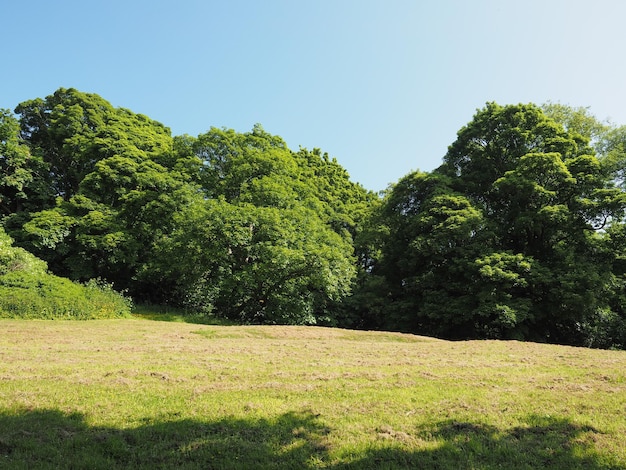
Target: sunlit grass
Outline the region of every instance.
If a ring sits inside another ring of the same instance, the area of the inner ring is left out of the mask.
[[[0,321],[0,468],[518,468],[626,468],[626,353],[514,342],[450,342],[393,333],[360,332],[312,327],[212,326],[173,321],[159,322],[135,319],[85,322]]]

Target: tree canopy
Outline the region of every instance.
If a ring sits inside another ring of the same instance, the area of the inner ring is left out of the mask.
[[[621,313],[612,309],[613,298],[623,290],[623,273],[616,269],[621,254],[610,247],[613,233],[622,231],[626,202],[623,191],[589,144],[589,137],[568,129],[533,105],[500,106],[489,102],[458,135],[446,154],[442,165],[430,174],[416,172],[406,176],[388,192],[377,218],[387,232],[374,272],[385,279],[393,327],[428,332],[445,337],[512,338],[578,344],[606,341],[593,333],[606,326],[600,324],[624,322]]]
[[[361,328],[383,328],[451,338],[511,338],[602,347],[626,347],[626,244],[625,211],[626,133],[623,128],[599,121],[585,109],[550,103],[542,107],[532,104],[506,105],[487,103],[458,134],[437,170],[409,172],[380,196],[351,181],[346,169],[319,149],[291,151],[283,140],[257,124],[247,133],[214,126],[197,136],[173,136],[165,125],[123,108],[116,108],[98,95],[62,88],[46,98],[31,99],[0,113],[0,218],[2,226],[19,247],[40,258],[44,270],[81,282],[97,279],[124,291],[136,301],[174,305],[247,323],[325,324]]]
[[[17,162],[18,150],[35,155],[45,171],[38,175],[44,189],[39,206],[23,210],[8,210],[4,224],[20,245],[47,261],[54,273],[82,281],[100,277],[141,301],[176,304],[247,322],[296,323],[336,322],[330,307],[349,294],[356,271],[352,238],[374,196],[350,180],[344,169],[317,150],[292,152],[281,138],[267,133],[259,124],[246,134],[216,127],[196,137],[184,136],[173,138],[165,126],[128,110],[115,108],[98,96],[62,88],[47,98],[27,101],[17,106],[20,134],[16,135],[16,120],[7,115],[5,119],[12,133],[12,155]]]

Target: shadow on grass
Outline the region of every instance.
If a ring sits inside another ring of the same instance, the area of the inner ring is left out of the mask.
[[[210,315],[178,309],[166,306],[152,305],[136,305],[133,309],[132,315],[136,318],[145,320],[171,322],[179,322],[210,325],[221,326],[231,326],[236,324],[231,321]]]
[[[11,414],[0,414],[0,468],[9,470],[24,469],[259,469],[307,469],[320,468],[343,469],[525,469],[548,468],[573,469],[624,469],[610,460],[610,456],[600,456],[594,451],[593,441],[599,432],[590,427],[580,426],[563,419],[530,417],[527,425],[503,431],[490,426],[458,422],[445,422],[433,427],[418,429],[414,436],[403,435],[403,448],[389,440],[394,437],[392,429],[382,430],[390,436],[372,444],[371,450],[341,458],[342,448],[332,452],[328,447],[329,429],[312,413],[288,413],[271,420],[228,418],[213,422],[186,420],[163,422],[148,422],[136,428],[122,429],[89,426],[81,414],[67,414],[54,410],[38,410]]]
[[[395,468],[416,469],[553,469],[619,470],[626,467],[616,462],[614,456],[601,454],[596,451],[594,443],[600,433],[593,427],[575,424],[566,419],[548,417],[528,416],[526,425],[504,430],[489,425],[452,421],[442,422],[435,426],[418,430],[416,436],[425,444],[426,450],[408,451],[399,451],[397,447],[389,447],[372,450],[351,463],[334,466],[335,469]],[[392,429],[384,429],[388,439],[394,437]]]
[[[204,422],[189,420],[149,423],[132,429],[117,429],[89,426],[81,414],[67,414],[54,410],[26,411],[15,415],[0,414],[0,468],[7,469],[231,469],[314,468],[327,452],[324,443],[327,430],[313,414],[286,413],[271,421],[263,419],[225,419],[214,422]]]

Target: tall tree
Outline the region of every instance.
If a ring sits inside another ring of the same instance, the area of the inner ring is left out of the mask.
[[[378,230],[383,233],[380,254],[371,271],[372,275],[384,277],[388,305],[384,312],[385,318],[379,319],[383,327],[450,337],[475,336],[473,313],[478,304],[472,286],[475,282],[477,270],[472,261],[481,255],[490,235],[481,211],[476,209],[466,197],[451,190],[448,177],[414,171],[401,179],[387,194],[377,216]]]
[[[612,270],[616,253],[607,248],[608,235],[621,226],[626,200],[589,145],[589,139],[578,132],[567,130],[533,105],[500,106],[489,102],[458,135],[445,157],[443,165],[430,175],[417,173],[406,177],[390,191],[383,204],[383,220],[389,234],[374,270],[383,273],[395,305],[405,306],[401,324],[449,337],[511,337],[581,344],[589,341],[589,332],[599,313],[611,308],[608,294],[616,280]]]
[[[247,321],[291,323],[335,321],[330,304],[344,297],[350,289],[355,270],[352,234],[330,214],[342,214],[339,219],[347,219],[338,193],[348,184],[347,173],[335,169],[342,177],[335,187],[337,194],[330,196],[332,190],[326,186],[320,193],[319,174],[301,152],[297,154],[292,153],[281,138],[267,133],[259,124],[250,132],[241,134],[231,130],[214,128],[190,142],[195,154],[202,162],[200,182],[206,200],[180,213],[178,219],[181,227],[187,227],[165,241],[163,253],[178,253],[192,264],[180,263],[186,268],[174,276],[166,265],[164,271],[181,280],[183,291],[199,293],[193,296],[194,302],[214,308],[218,313]],[[362,188],[349,186],[355,193],[347,203],[366,202],[368,195]]]
[[[181,295],[190,306],[212,311],[217,315],[245,322],[262,323],[316,323],[326,318],[325,302],[343,298],[347,294],[354,271],[350,245],[323,224],[316,214],[306,208],[280,209],[272,207],[259,207],[249,204],[233,204],[219,198],[200,201],[187,206],[177,214],[177,229],[168,237],[163,239],[158,251],[161,255],[150,268],[151,273],[158,273],[165,278],[177,279]]]
[[[82,179],[94,169],[96,162],[108,157],[121,156],[138,160],[146,158],[161,159],[172,153],[172,141],[170,132],[165,126],[142,115],[133,113],[123,108],[115,108],[108,102],[96,94],[83,93],[73,89],[60,88],[53,94],[43,99],[39,98],[23,102],[16,107],[16,113],[20,115],[21,135],[33,154],[41,158],[48,166],[48,184],[55,195],[67,200],[77,193]]]
[[[484,109],[478,110],[472,121],[458,132],[457,138],[444,157],[444,162],[436,171],[454,178],[453,185],[455,189],[469,196],[472,200],[489,212],[492,204],[499,198],[493,194],[493,183],[507,172],[515,169],[520,158],[529,153],[557,153],[566,158],[571,158],[581,155],[594,153],[587,145],[588,141],[578,134],[568,134],[561,125],[549,118],[535,105],[517,105],[501,106],[495,103],[487,103]]]
[[[268,133],[258,124],[248,133],[213,128],[195,138],[189,136],[169,137],[169,132],[159,124],[125,110],[115,109],[98,96],[62,89],[45,100],[34,100],[21,104],[23,136],[53,170],[49,171],[50,184],[57,196],[56,204],[34,213],[20,228],[21,244],[46,259],[52,269],[75,279],[104,278],[143,300],[181,304],[248,322],[292,323],[335,322],[335,304],[349,292],[355,271],[352,237],[357,225],[354,208],[362,212],[371,196],[363,188],[350,182],[346,172],[336,163],[316,154],[311,158],[290,151],[282,139]]]
[[[45,186],[40,179],[45,167],[42,161],[32,155],[29,148],[21,139],[19,133],[19,122],[9,111],[0,109],[0,218],[15,213],[31,208],[36,209],[43,199],[47,199]]]
[[[151,243],[166,230],[173,211],[186,201],[184,194],[194,193],[195,189],[185,187],[189,172],[198,171],[187,154],[179,160],[179,149],[175,149],[169,129],[156,121],[122,108],[116,108],[98,95],[62,88],[44,99],[39,98],[21,103],[15,110],[20,116],[21,137],[36,160],[43,163],[41,183],[48,188],[48,198],[37,206],[31,205],[28,215],[12,214],[5,223],[19,243],[47,261],[54,273],[81,280],[98,277],[114,282],[120,288],[130,288],[134,294],[141,294],[137,276],[151,252]]]

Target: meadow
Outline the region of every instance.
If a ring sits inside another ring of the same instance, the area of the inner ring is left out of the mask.
[[[609,351],[510,341],[475,341],[451,342],[404,334],[290,326],[224,326],[142,319],[74,321],[0,320],[0,469],[313,469],[423,468],[428,469],[577,469],[626,469],[626,351]]]

